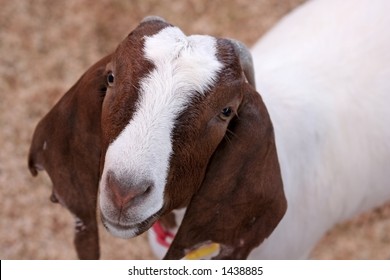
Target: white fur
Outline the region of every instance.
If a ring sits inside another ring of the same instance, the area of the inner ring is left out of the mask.
[[[325,232],[337,223],[390,200],[389,176],[390,172],[390,20],[390,1],[384,0],[323,0],[308,2],[287,16],[252,48],[258,88],[270,114],[275,130],[277,148],[288,205],[287,213],[269,239],[251,252],[249,259],[294,259],[307,258],[310,252]],[[157,252],[160,258],[164,255],[161,247]]]
[[[105,163],[100,186],[100,204],[103,215],[109,214],[113,207],[104,192],[108,170],[113,172],[118,179],[131,179],[132,183],[136,184],[146,180],[152,181],[154,186],[148,199],[139,206],[127,209],[127,215],[132,218],[134,224],[141,222],[153,215],[163,206],[163,195],[169,168],[169,161],[172,154],[172,132],[175,124],[175,120],[178,116],[188,105],[195,94],[202,94],[212,86],[222,65],[216,58],[216,39],[208,36],[192,36],[186,37],[181,30],[175,27],[168,27],[150,37],[146,37],[144,51],[146,58],[152,62],[155,67],[153,71],[141,80],[141,86],[140,95],[134,115],[123,131],[119,135],[109,146],[105,158]],[[131,237],[136,231],[117,233],[114,228],[113,233],[121,236]]]
[[[390,37],[388,32],[390,24],[390,1],[346,0],[311,1],[288,16],[272,30],[253,48],[253,52],[258,89],[266,104],[275,128],[277,147],[288,204],[287,213],[277,228],[259,248],[253,251],[250,257],[259,259],[270,258],[306,258],[314,246],[327,230],[336,224],[361,212],[382,204],[390,199],[389,175],[390,171]]]

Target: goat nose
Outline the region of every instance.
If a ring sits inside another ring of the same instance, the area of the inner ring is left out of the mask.
[[[107,189],[110,194],[112,202],[119,208],[127,206],[131,203],[136,201],[145,196],[151,191],[153,185],[151,181],[143,181],[140,183],[135,184],[130,181],[132,180],[126,181],[122,181],[117,178],[113,173],[107,173]]]

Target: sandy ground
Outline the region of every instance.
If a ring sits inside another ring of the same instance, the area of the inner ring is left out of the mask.
[[[73,220],[70,214],[60,206],[50,203],[51,184],[47,176],[42,174],[37,178],[32,178],[27,168],[27,154],[33,130],[38,121],[91,64],[104,55],[112,51],[116,46],[144,16],[153,14],[161,16],[183,29],[187,34],[196,33],[235,38],[251,45],[280,18],[303,0],[213,1],[202,0],[180,1],[165,0],[129,1],[91,1],[75,1],[28,0],[14,1],[0,0],[0,155],[0,259],[75,259],[76,255],[73,246]],[[325,259],[390,259],[390,204],[343,224],[338,226],[327,235],[312,254],[312,258]],[[100,231],[102,259],[153,259],[144,235],[131,240],[120,240],[110,236],[102,227]]]

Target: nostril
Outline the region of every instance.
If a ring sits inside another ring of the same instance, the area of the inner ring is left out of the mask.
[[[147,187],[144,192],[143,194],[146,195],[150,193],[152,189],[152,186],[151,185],[147,186]]]

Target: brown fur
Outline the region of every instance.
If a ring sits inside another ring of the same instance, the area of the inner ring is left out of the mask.
[[[207,171],[199,190],[192,198],[178,232],[166,256],[167,260],[181,258],[185,255],[185,250],[208,241],[224,244],[218,258],[245,259],[253,248],[259,245],[265,238],[269,236],[284,215],[286,208],[286,204],[274,140],[272,125],[260,96],[249,85],[242,85],[245,95],[236,118],[232,121],[230,128],[232,135],[229,139],[225,138],[219,145],[208,165]]]
[[[29,154],[28,165],[32,174],[36,177],[39,169],[43,168],[48,172],[53,184],[53,193],[50,200],[54,202],[59,201],[74,215],[82,220],[85,226],[84,230],[76,231],[74,241],[78,255],[80,259],[99,259],[98,231],[96,219],[96,206],[99,175],[100,139],[100,118],[101,106],[106,88],[105,67],[112,56],[107,56],[88,69],[75,85],[66,93],[46,116],[40,121],[35,130]]]
[[[218,44],[218,57],[225,65],[217,85],[209,95],[206,102],[215,108],[214,114],[218,114],[223,108],[229,105],[235,110],[236,114],[224,131],[222,140],[215,129],[209,132],[208,144],[213,143],[218,146],[214,152],[206,154],[208,163],[204,165],[207,169],[201,179],[200,187],[190,193],[191,199],[182,223],[176,236],[165,258],[170,259],[183,258],[187,250],[209,241],[223,244],[221,252],[216,258],[222,258],[243,259],[271,233],[283,216],[286,210],[286,205],[274,138],[273,127],[265,106],[257,92],[245,82],[238,59],[230,44],[227,40],[219,39]],[[205,123],[203,119],[198,119],[194,124]],[[170,192],[166,196],[175,197],[175,192]],[[195,150],[191,152],[198,155],[205,156]],[[205,151],[204,146],[196,148],[200,151]],[[182,156],[173,159],[180,161]],[[202,117],[208,116],[203,113]]]

